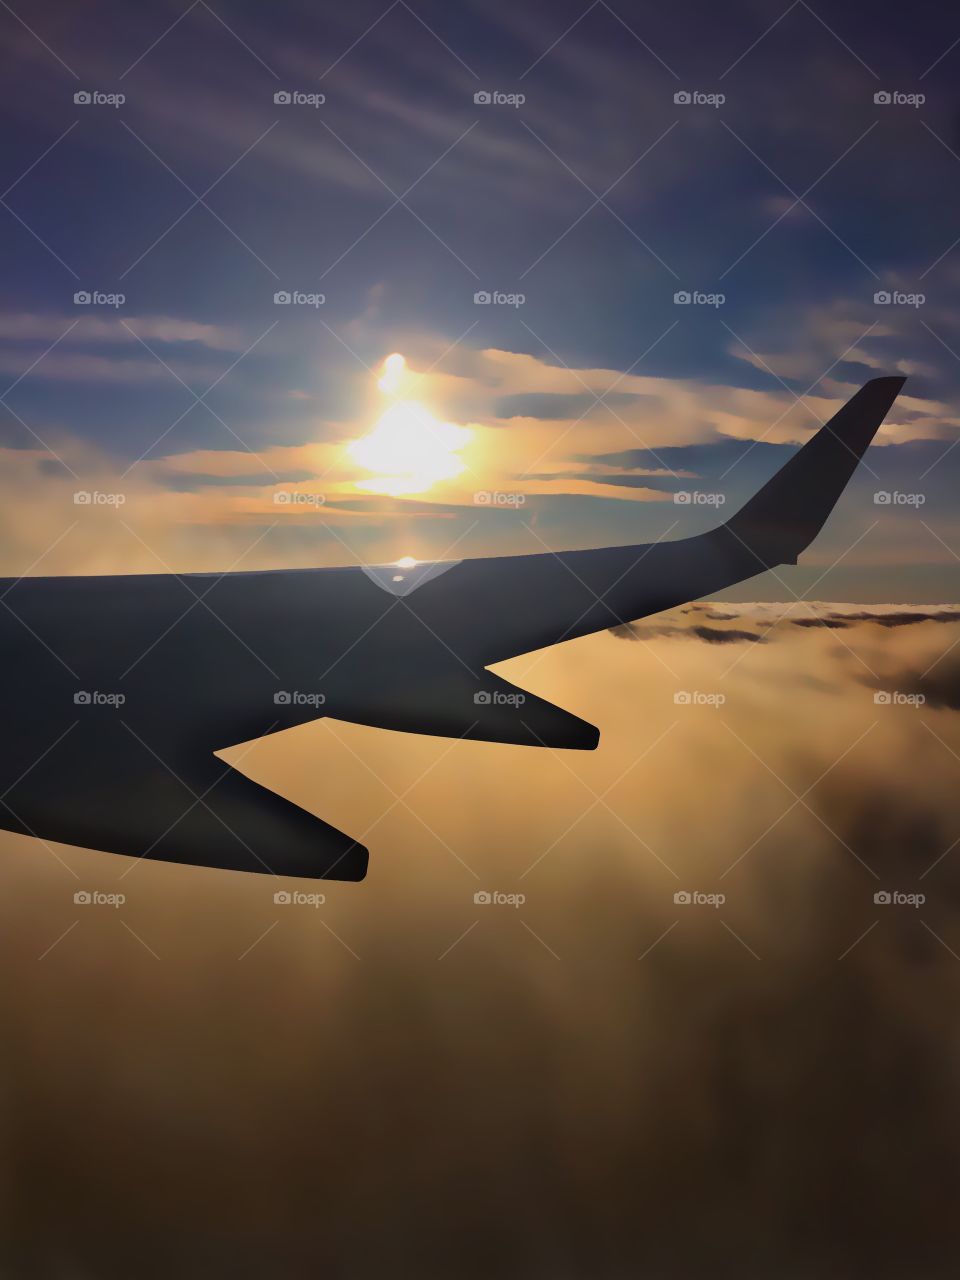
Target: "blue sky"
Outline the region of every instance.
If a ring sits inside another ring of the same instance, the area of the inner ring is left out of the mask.
[[[358,3],[347,6],[198,4],[41,4],[0,12],[5,58],[0,336],[0,443],[5,461],[4,572],[67,572],[240,567],[542,550],[675,536],[704,527],[717,510],[672,502],[678,488],[717,493],[732,507],[870,375],[900,370],[911,378],[885,433],[795,585],[839,598],[954,599],[960,539],[954,504],[960,335],[953,303],[960,272],[955,213],[960,186],[960,108],[953,87],[960,48],[949,14],[937,5],[882,6],[782,4],[692,5]],[[403,352],[431,415],[474,432],[460,480],[399,498],[371,491],[343,450],[372,429],[382,408],[375,385],[385,356]],[[124,493],[124,507],[78,513],[71,501],[77,489]],[[323,493],[323,507],[275,501],[283,486]],[[275,305],[278,290],[324,295],[323,306]],[[478,506],[476,491],[522,493],[522,504]],[[523,295],[522,305],[476,305],[478,290]],[[122,304],[75,305],[78,291],[125,296]],[[877,491],[922,495],[922,502],[877,506]],[[274,102],[276,93],[324,96],[322,104]],[[721,304],[674,302],[681,292],[724,297]],[[784,595],[776,580],[750,594]],[[78,91],[108,100],[75,103]]]

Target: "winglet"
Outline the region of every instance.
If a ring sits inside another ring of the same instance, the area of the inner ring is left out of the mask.
[[[907,379],[890,376],[870,380],[746,504],[722,527],[765,566],[796,563],[799,555],[817,536]]]

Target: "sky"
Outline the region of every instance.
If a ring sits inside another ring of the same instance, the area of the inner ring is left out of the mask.
[[[960,179],[955,30],[939,5],[873,7],[868,25],[858,5],[754,4],[618,8],[598,3],[277,5],[48,5],[3,10],[4,92],[0,439],[4,492],[0,572],[87,573],[389,562],[620,544],[698,532],[744,499],[870,375],[907,373],[907,387],[840,509],[792,582],[800,593],[824,574],[833,599],[940,601],[954,599],[960,534],[950,500],[956,486],[960,336],[951,306],[960,268],[954,210]],[[785,598],[773,579],[750,585],[753,598]],[[380,387],[391,354],[407,363]]]
[[[959,22],[943,4],[578,0],[69,2],[0,0],[0,576],[232,571],[531,553],[678,538],[724,520],[871,376],[906,374],[907,384],[832,517],[801,563],[676,610],[500,664],[497,674],[600,727],[598,750],[567,752],[399,734],[327,718],[219,752],[239,770],[370,846],[364,882],[294,881],[125,858],[0,832],[0,1271],[15,1278],[397,1276],[613,1280],[628,1276],[940,1280],[955,1273],[960,929],[956,780],[960,751],[960,447]]]

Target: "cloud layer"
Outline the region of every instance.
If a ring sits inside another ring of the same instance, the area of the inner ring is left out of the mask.
[[[293,1278],[316,1266],[373,1276],[398,1257],[417,1272],[527,1277],[566,1268],[592,1276],[714,1274],[719,1250],[745,1275],[949,1276],[957,1242],[950,1205],[950,1153],[960,1136],[949,1013],[958,998],[960,934],[954,789],[960,720],[932,694],[960,637],[956,619],[891,628],[855,618],[857,606],[819,606],[851,620],[845,632],[796,628],[782,606],[723,607],[717,630],[764,632],[766,645],[682,640],[709,608],[669,616],[672,631],[627,644],[603,634],[504,665],[504,675],[602,726],[597,753],[564,753],[407,737],[325,721],[229,753],[247,772],[370,842],[373,870],[363,886],[328,885],[323,905],[273,902],[295,883],[141,863],[4,836],[4,965],[21,976],[1,997],[19,1103],[8,1117],[7,1173],[15,1185],[7,1257],[54,1271],[62,1259],[100,1274],[157,1274],[202,1246],[206,1274],[255,1269]],[[121,908],[74,906],[78,888],[126,894]],[[873,677],[891,693],[925,688],[929,701],[875,701]],[[82,1229],[106,1200],[118,1227],[106,1233]],[[158,1197],[167,1207],[162,1232],[154,1225]]]

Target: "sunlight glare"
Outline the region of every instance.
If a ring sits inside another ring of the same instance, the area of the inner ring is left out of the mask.
[[[385,358],[382,374],[378,381],[378,385],[381,391],[391,395],[396,395],[399,390],[406,371],[406,361],[403,355],[399,353],[394,353]]]
[[[396,400],[381,416],[368,434],[349,443],[346,448],[348,455],[363,468],[375,474],[370,479],[355,481],[355,487],[361,491],[389,496],[401,496],[422,493],[438,482],[454,478],[467,468],[458,452],[471,440],[472,432],[467,428],[439,420],[421,403],[410,400]],[[394,395],[408,375],[405,358],[398,352],[386,357],[378,386],[387,394]]]

